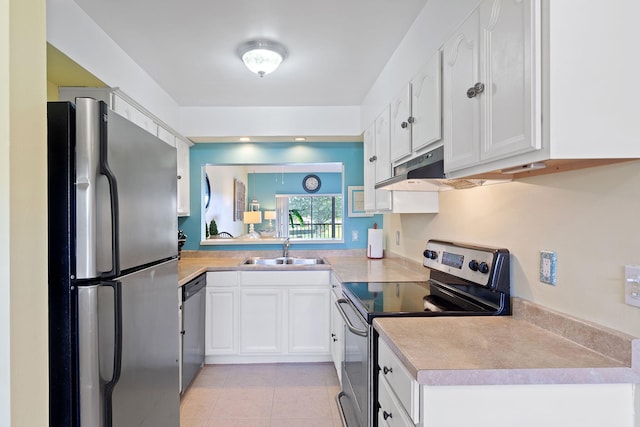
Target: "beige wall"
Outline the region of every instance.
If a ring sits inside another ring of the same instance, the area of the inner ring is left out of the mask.
[[[385,215],[384,223],[388,250],[420,261],[426,239],[437,238],[506,247],[512,252],[512,294],[576,316],[640,337],[640,309],[624,305],[624,264],[640,265],[640,233],[636,228],[640,223],[640,160],[620,164],[530,178],[514,182],[467,190],[440,192],[440,214]],[[539,281],[539,250],[557,251],[557,285],[553,287]],[[395,243],[395,233],[398,229],[402,233],[399,247]]]
[[[0,347],[0,425],[16,427],[48,426],[47,314],[47,277],[46,156],[46,67],[45,0],[0,0],[0,108],[0,237]]]

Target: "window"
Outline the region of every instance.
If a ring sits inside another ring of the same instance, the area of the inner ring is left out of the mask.
[[[343,204],[342,195],[276,195],[278,218],[278,228],[282,237],[288,237],[292,239],[343,240]]]

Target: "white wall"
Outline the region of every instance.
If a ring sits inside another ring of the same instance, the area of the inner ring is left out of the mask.
[[[180,130],[189,137],[224,136],[356,136],[362,133],[359,126],[360,118],[360,108],[356,106],[312,107],[301,107],[183,107],[180,112],[181,120]]]
[[[45,0],[0,0],[0,107],[0,237],[0,347],[0,425],[16,427],[48,426],[47,233],[46,92]]]
[[[234,186],[234,179],[238,179],[244,183],[246,188],[248,188],[247,168],[244,166],[230,166],[207,166],[206,170],[209,176],[211,188],[211,200],[209,209],[205,212],[205,217],[208,224],[214,218],[219,232],[227,232],[237,237],[247,234],[247,229],[243,222],[233,220]]]
[[[512,252],[512,280],[513,294],[554,309],[640,337],[640,309],[624,305],[624,264],[640,265],[640,233],[637,229],[640,210],[640,161],[631,161],[619,164],[524,179],[520,181],[472,189],[440,192],[440,210],[439,214],[385,215],[384,224],[387,246],[390,251],[421,261],[425,242],[430,238],[438,238],[505,247]],[[557,285],[553,287],[539,281],[539,250],[557,251]],[[395,231],[401,232],[400,246],[395,245]]]

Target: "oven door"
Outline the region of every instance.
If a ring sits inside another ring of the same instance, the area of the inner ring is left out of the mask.
[[[367,427],[369,423],[369,412],[368,405],[370,385],[369,380],[369,341],[370,328],[364,319],[347,299],[338,299],[335,304],[345,322],[344,339],[344,359],[342,363],[342,390],[338,397],[338,404],[340,408],[343,422],[347,427]]]

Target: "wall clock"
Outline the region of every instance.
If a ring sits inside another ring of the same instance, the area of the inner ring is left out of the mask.
[[[302,184],[304,190],[309,193],[313,193],[317,192],[320,188],[321,187],[321,183],[320,179],[317,175],[311,174],[304,177]]]

